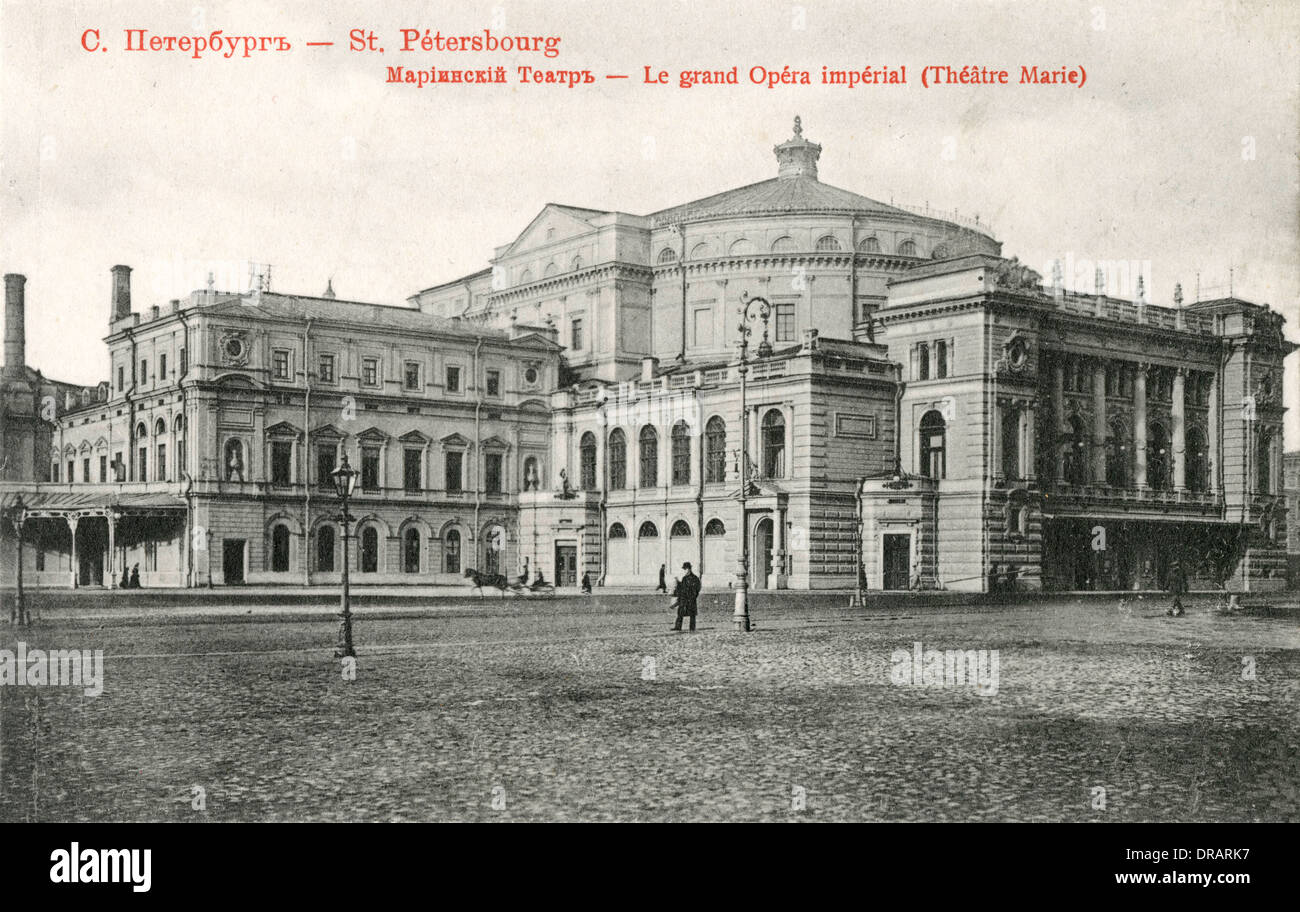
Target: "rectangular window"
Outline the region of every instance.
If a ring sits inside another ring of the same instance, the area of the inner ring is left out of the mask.
[[[335,362],[333,354],[320,354],[318,361],[318,378],[321,382],[332,383],[335,381]]]
[[[275,379],[280,380],[285,380],[289,379],[290,367],[290,351],[277,349],[273,351],[273,374]]]
[[[99,481],[105,484],[108,480],[108,472],[107,474],[108,463],[106,454],[99,457]]]
[[[946,341],[940,340],[935,343],[937,364],[936,375],[937,378],[944,378],[948,376],[948,346]]]
[[[286,441],[274,441],[272,445],[271,457],[272,483],[278,485],[287,485],[291,484],[292,444]]]
[[[362,362],[362,383],[366,386],[378,386],[378,361],[374,358],[364,358]]]
[[[91,482],[91,462],[90,458],[83,458],[83,482],[87,483]]]
[[[420,387],[420,366],[418,362],[411,362],[407,361],[404,366],[404,388],[408,391],[417,391]]]
[[[707,347],[713,345],[713,314],[711,309],[696,309],[694,313],[693,326],[695,347]]]
[[[319,445],[317,449],[317,480],[320,487],[329,490],[333,490],[333,479],[331,474],[336,466],[336,449],[334,445]]]
[[[179,350],[179,367],[181,375],[187,373],[188,367],[187,352],[186,348],[182,347]]]
[[[795,305],[791,303],[776,305],[775,336],[775,342],[793,342],[795,338]]]
[[[75,475],[74,470],[75,464],[73,460],[68,460],[67,465],[67,473],[66,477],[69,484],[75,482]]]
[[[379,474],[380,458],[380,449],[375,447],[364,447],[362,451],[361,484],[363,491],[378,491],[380,484]]]
[[[159,358],[159,377],[165,384],[167,377],[167,364],[166,355],[162,354]]]
[[[926,380],[930,379],[930,354],[929,345],[923,342],[918,344],[916,349],[917,367],[917,380]]]
[[[148,379],[148,360],[141,360],[140,365],[140,374],[139,381],[142,386]]]
[[[571,348],[575,351],[580,351],[583,347],[583,318],[573,318],[571,322]]]
[[[445,457],[445,490],[450,493],[458,493],[462,491],[462,466],[463,454],[459,452],[446,452]]]
[[[498,453],[490,453],[485,455],[485,465],[484,480],[486,492],[490,494],[502,494],[503,455]]]
[[[447,393],[459,393],[461,388],[461,368],[458,366],[448,366],[446,369],[446,382],[445,387]]]
[[[403,472],[404,490],[409,493],[417,493],[422,489],[421,468],[421,451],[417,449],[405,449],[404,454]]]
[[[114,468],[114,481],[125,481],[124,454],[120,451],[114,454],[113,464]]]
[[[501,372],[498,370],[488,370],[486,373],[486,395],[490,397],[498,397],[501,395],[500,388]]]
[[[119,392],[124,391],[124,366],[119,365],[117,369],[117,388]]]
[[[167,472],[166,469],[166,445],[159,443],[157,447],[156,480],[161,481],[166,481]]]
[[[148,454],[147,447],[140,447],[138,450],[138,480],[142,482],[147,481],[147,468]]]
[[[59,464],[56,462],[51,464],[51,481],[57,484],[60,480],[60,475]]]

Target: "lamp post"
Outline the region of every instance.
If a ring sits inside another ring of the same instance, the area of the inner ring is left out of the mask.
[[[751,479],[748,449],[748,421],[747,386],[749,337],[752,331],[751,322],[756,318],[763,322],[763,337],[758,349],[758,357],[768,357],[772,350],[768,337],[768,328],[771,312],[770,302],[761,297],[750,297],[747,292],[741,295],[741,305],[738,309],[740,344],[738,372],[740,397],[740,448],[737,468],[741,483],[739,495],[741,546],[733,618],[734,629],[738,632],[747,632],[751,630],[748,606],[748,583],[750,559],[747,502]]]
[[[337,494],[342,504],[341,522],[343,529],[342,591],[341,596],[339,641],[335,651],[335,658],[355,657],[352,635],[352,617],[350,609],[350,581],[349,568],[350,560],[349,525],[351,518],[348,512],[348,503],[354,489],[358,472],[350,467],[345,452],[338,466],[330,474]]]
[[[26,609],[23,573],[23,529],[25,521],[25,506],[19,494],[10,510],[10,521],[16,533],[17,541],[16,590],[15,600],[10,613],[10,623],[19,626],[27,626],[30,622],[30,617]]]

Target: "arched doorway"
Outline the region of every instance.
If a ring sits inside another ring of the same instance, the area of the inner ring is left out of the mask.
[[[769,579],[772,572],[773,526],[771,518],[764,518],[757,523],[754,530],[753,547],[751,551],[751,585],[757,589],[764,589],[769,588]]]
[[[378,530],[373,526],[368,526],[363,529],[360,538],[360,572],[365,573],[374,573],[378,571],[379,546]]]

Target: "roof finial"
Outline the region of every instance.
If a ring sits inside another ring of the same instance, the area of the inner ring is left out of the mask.
[[[336,296],[335,292],[332,287],[332,276],[327,279],[327,288],[321,297],[328,299],[334,299]]]
[[[794,118],[794,135],[799,138],[802,134],[801,117],[797,115]]]

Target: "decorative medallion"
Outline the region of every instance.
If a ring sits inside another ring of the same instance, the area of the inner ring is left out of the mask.
[[[248,361],[249,346],[246,334],[241,331],[231,330],[223,333],[219,339],[220,356],[223,364],[234,366],[245,366]]]

